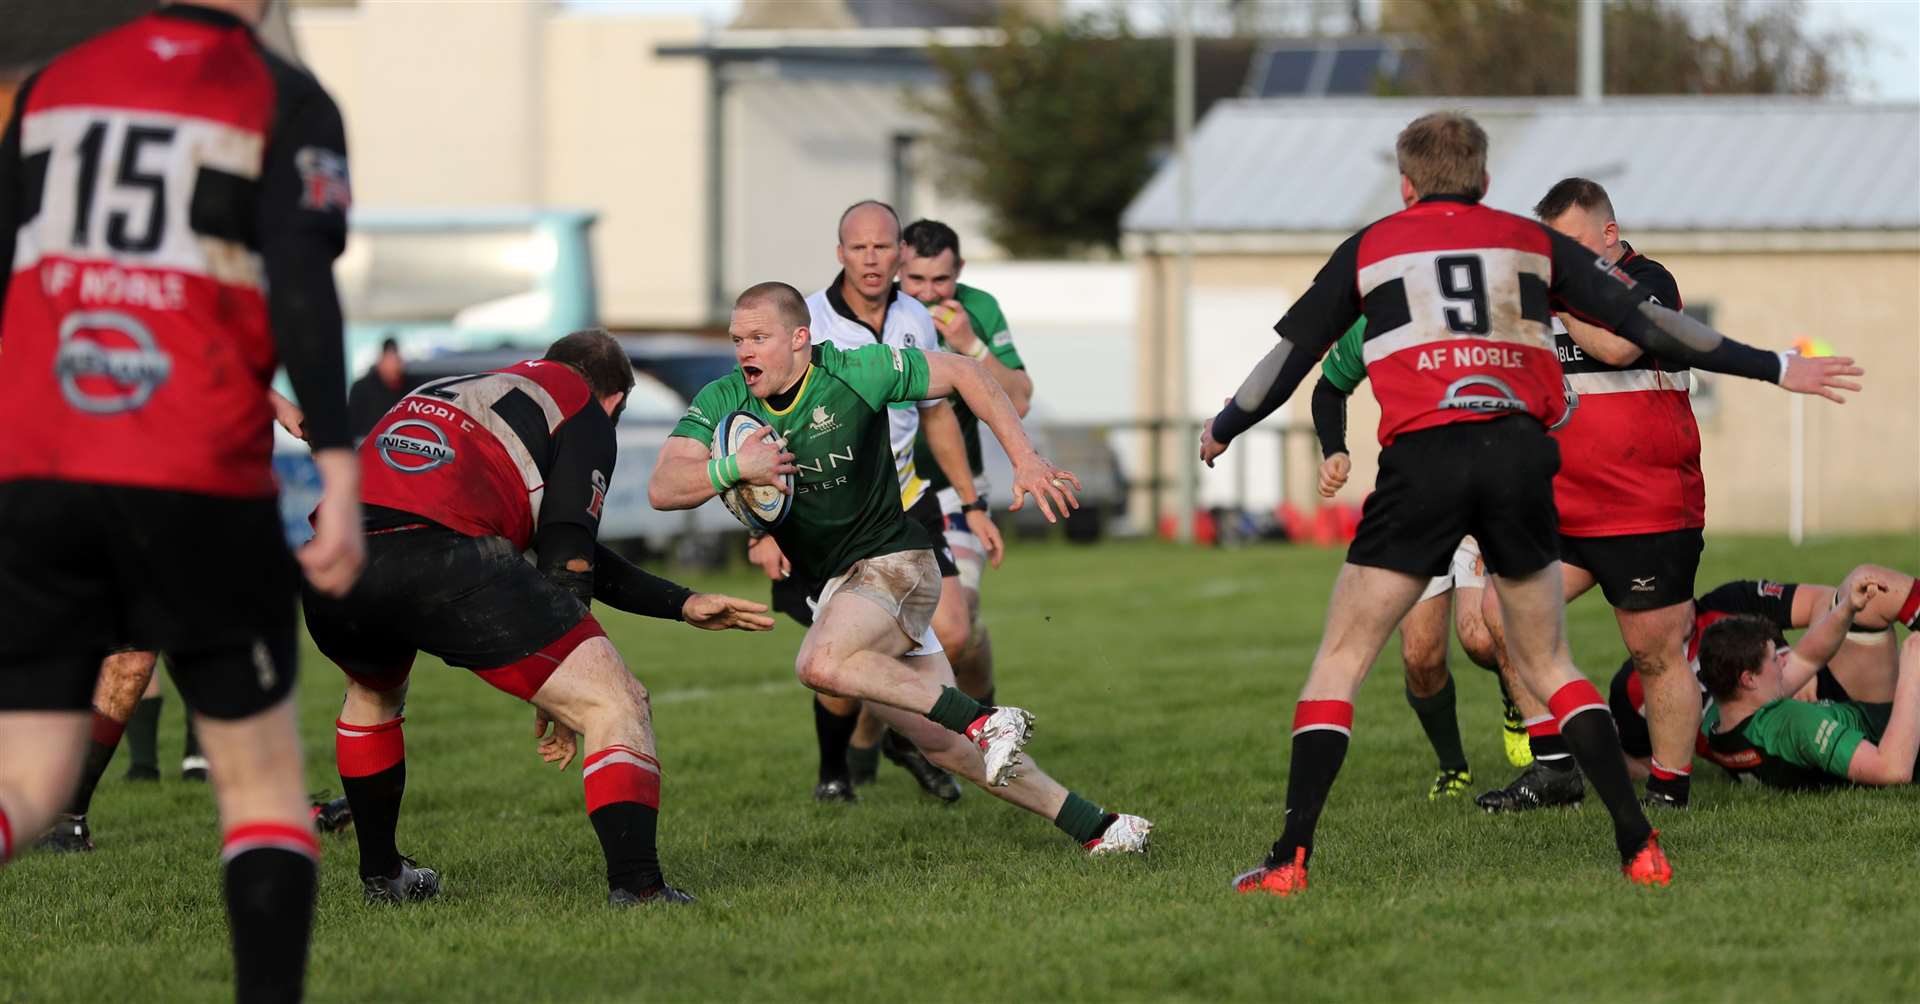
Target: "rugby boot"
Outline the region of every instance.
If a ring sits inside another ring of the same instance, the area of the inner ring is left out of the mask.
[[[887,759],[910,774],[924,793],[947,803],[957,802],[961,797],[961,788],[952,776],[932,763],[911,741],[895,732],[888,731],[881,745],[881,752]]]
[[[1283,897],[1306,891],[1308,884],[1308,875],[1306,863],[1307,849],[1296,847],[1293,861],[1284,863],[1277,862],[1270,854],[1263,866],[1234,877],[1232,885],[1235,891],[1242,894],[1251,894],[1261,892]]]
[[[1525,767],[1533,763],[1533,756],[1521,713],[1512,701],[1503,697],[1503,745],[1506,758],[1513,767]]]
[[[84,814],[76,815],[61,812],[56,818],[56,823],[36,842],[36,847],[41,850],[62,853],[81,853],[94,851],[94,846],[90,839],[90,831]]]
[[[1034,715],[1024,709],[1002,706],[975,720],[966,731],[966,737],[977,743],[984,755],[986,779],[990,786],[1005,786],[1016,776],[1015,769],[1021,761],[1023,749],[1032,736]]]
[[[160,780],[160,775],[157,767],[150,765],[134,764],[129,767],[125,774],[125,780],[136,782],[156,782]]]
[[[813,790],[814,801],[825,803],[831,802],[854,803],[858,801],[851,782],[843,778],[833,778],[818,783]]]
[[[1644,809],[1684,810],[1688,808],[1690,799],[1685,795],[1678,795],[1653,790],[1649,790],[1640,798],[1640,803]]]
[[[410,857],[402,856],[394,876],[388,877],[363,877],[363,897],[367,903],[401,903],[427,900],[437,895],[440,889],[439,876],[434,869],[420,866]]]
[[[1490,813],[1529,811],[1545,807],[1578,805],[1584,800],[1585,792],[1584,780],[1577,768],[1551,769],[1537,762],[1528,766],[1509,786],[1481,794],[1475,800],[1476,805]]]
[[[1148,849],[1153,823],[1141,817],[1116,813],[1098,838],[1087,842],[1085,846],[1090,856],[1103,856],[1121,854],[1145,854]]]
[[[209,762],[204,756],[196,755],[184,756],[181,762],[181,776],[182,780],[205,782],[209,780]]]
[[[311,820],[317,832],[324,833],[335,833],[343,830],[353,823],[352,811],[348,799],[344,797],[328,799],[329,792],[324,791],[317,795],[311,797]]]
[[[1454,798],[1464,794],[1472,783],[1469,771],[1443,768],[1438,771],[1427,796],[1430,801],[1436,801],[1443,797]]]
[[[689,904],[697,902],[694,896],[663,883],[651,891],[642,894],[623,889],[611,890],[608,897],[608,905],[615,908],[625,908],[654,903],[677,904]]]
[[[1673,871],[1658,841],[1659,832],[1656,828],[1649,835],[1646,842],[1635,855],[1622,865],[1622,872],[1629,882],[1638,885],[1667,887],[1672,881]]]

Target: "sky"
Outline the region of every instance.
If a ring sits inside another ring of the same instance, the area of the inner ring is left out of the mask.
[[[1816,31],[1847,30],[1863,35],[1866,46],[1863,57],[1850,75],[1849,97],[1863,101],[1920,101],[1920,0],[1805,0],[1810,24]],[[738,7],[738,0],[567,0],[570,7],[588,10],[618,10],[659,14],[694,14],[719,28],[732,18]],[[1150,20],[1168,5],[1168,0],[1126,0]],[[1067,0],[1072,7],[1104,6],[1112,0]],[[1362,0],[1371,8],[1384,0]],[[1768,0],[1749,0],[1761,4]]]

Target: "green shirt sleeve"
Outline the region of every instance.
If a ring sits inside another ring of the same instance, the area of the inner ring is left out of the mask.
[[[670,437],[680,437],[698,440],[704,444],[711,444],[717,422],[727,415],[732,409],[728,407],[726,386],[732,375],[711,382],[696,394],[686,413],[673,428]]]
[[[877,344],[843,352],[826,345],[821,355],[822,365],[853,389],[869,406],[879,411],[896,402],[915,403],[928,397],[929,371],[926,355],[921,350]]]
[[[956,292],[956,297],[966,309],[975,332],[987,345],[996,358],[1009,369],[1024,370],[1024,364],[1013,342],[1007,321],[996,298],[982,290],[960,284]]]
[[[1854,752],[1868,738],[1842,707],[1827,702],[1811,703],[1788,699],[1774,702],[1761,709],[1747,728],[1748,737],[1767,754],[1798,766],[1822,771],[1845,778]]]
[[[1361,318],[1354,323],[1335,344],[1322,361],[1323,376],[1337,389],[1350,395],[1356,387],[1367,378],[1363,350],[1365,318]]]

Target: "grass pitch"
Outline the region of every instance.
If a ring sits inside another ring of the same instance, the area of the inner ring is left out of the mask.
[[[786,620],[771,636],[718,636],[608,612],[602,618],[630,664],[653,691],[665,778],[661,852],[670,880],[702,898],[697,907],[608,912],[598,845],[583,816],[578,768],[560,778],[534,756],[530,708],[423,657],[408,710],[409,783],[399,845],[444,875],[441,899],[409,909],[374,909],[360,903],[352,836],[327,837],[308,989],[313,1000],[887,999],[894,1000],[1243,998],[1364,1001],[1429,999],[1884,1000],[1920,993],[1920,790],[1786,796],[1730,786],[1709,766],[1700,771],[1691,812],[1659,818],[1678,877],[1673,889],[1645,891],[1622,882],[1601,806],[1494,819],[1461,800],[1426,802],[1433,759],[1403,698],[1396,645],[1390,646],[1359,702],[1353,747],[1320,829],[1309,895],[1286,901],[1230,895],[1228,877],[1258,861],[1279,828],[1291,707],[1315,646],[1338,553],[1276,546],[1221,552],[1124,542],[1093,548],[1021,544],[986,589],[1003,699],[1036,710],[1041,726],[1030,752],[1057,778],[1103,804],[1156,820],[1149,858],[1090,861],[1050,825],[970,788],[958,807],[933,805],[889,764],[858,806],[816,806],[809,797],[815,758],[807,696],[790,673],[800,631]],[[226,999],[231,993],[211,794],[202,785],[125,783],[122,752],[94,800],[95,855],[27,855],[0,875],[0,999]],[[1747,576],[1832,582],[1862,559],[1920,568],[1920,543],[1910,537],[1824,541],[1796,550],[1775,539],[1710,538],[1699,587]],[[1495,682],[1454,652],[1461,718],[1477,790],[1506,782]],[[340,691],[337,671],[308,649],[300,691],[311,786],[335,789],[330,730]],[[1602,686],[1622,656],[1611,615],[1596,591],[1569,610],[1575,657]],[[766,585],[746,569],[691,577],[697,586],[761,597]],[[162,765],[177,762],[180,703],[170,695],[162,732]]]

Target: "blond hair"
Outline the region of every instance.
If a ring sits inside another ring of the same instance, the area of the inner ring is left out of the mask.
[[[1403,129],[1396,138],[1396,155],[1399,170],[1420,196],[1443,195],[1465,196],[1477,200],[1485,195],[1488,138],[1481,126],[1463,112],[1436,112],[1418,118]]]

